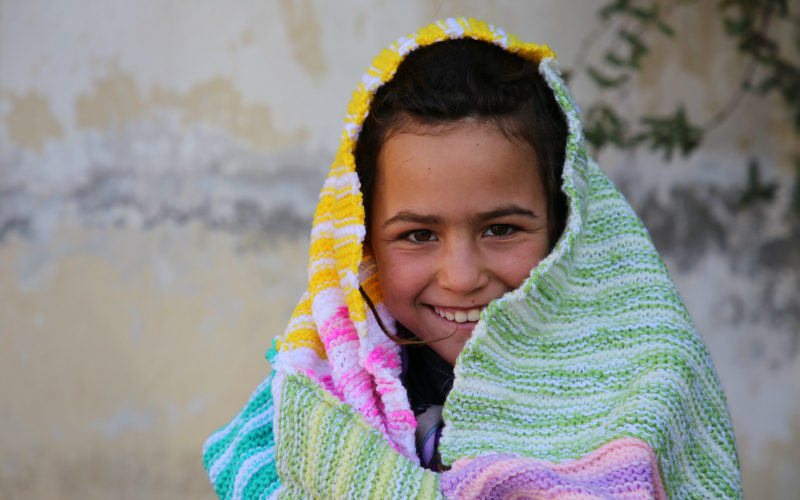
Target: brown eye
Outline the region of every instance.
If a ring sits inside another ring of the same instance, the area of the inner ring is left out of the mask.
[[[496,224],[489,227],[489,232],[491,236],[505,236],[510,234],[512,230],[509,225],[501,224]]]
[[[416,231],[412,231],[409,235],[411,240],[415,242],[425,242],[433,240],[433,233],[428,230],[418,230]]]

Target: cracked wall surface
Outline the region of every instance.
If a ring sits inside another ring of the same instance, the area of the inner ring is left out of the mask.
[[[0,0],[0,409],[0,499],[145,498],[215,498],[202,467],[200,452],[204,438],[231,418],[270,369],[263,355],[284,326],[306,282],[308,235],[318,193],[335,152],[348,99],[372,57],[393,40],[437,18],[460,14],[487,19],[529,41],[549,44],[568,67],[603,1],[416,1],[407,2],[291,0],[272,2],[173,0],[169,2]],[[800,226],[797,215],[800,186],[792,183],[793,155],[800,155],[790,121],[776,100],[747,98],[728,122],[709,135],[697,155],[669,163],[648,153],[602,152],[599,161],[642,217],[711,353],[731,407],[747,499],[794,499],[800,487]],[[728,46],[711,5],[698,15],[676,14],[682,43],[654,46],[633,93],[618,106],[627,112],[670,110],[677,99],[686,102],[690,116],[698,120],[713,114],[734,90],[743,61]],[[767,180],[779,184],[775,201],[743,211],[737,206],[745,181],[745,163],[758,157]],[[597,97],[586,80],[571,83],[580,105]]]

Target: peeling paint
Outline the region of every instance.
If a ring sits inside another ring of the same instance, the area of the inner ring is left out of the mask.
[[[94,81],[92,93],[78,97],[75,105],[76,109],[76,119],[78,127],[101,130],[120,131],[129,122],[142,116],[147,110],[147,106],[132,74],[114,71],[110,74]]]
[[[733,92],[738,91],[739,80],[745,68],[746,58],[736,51],[736,42],[725,35],[723,22],[715,3],[709,2],[683,6],[677,5],[667,22],[676,30],[676,36],[671,38],[654,29],[648,33],[649,51],[643,62],[642,69],[636,76],[637,98],[643,98],[642,106],[644,115],[672,111],[664,106],[680,100],[687,101],[690,107],[702,103],[702,112],[709,114],[717,111]],[[683,84],[676,87],[675,79],[679,74]]]
[[[130,123],[122,133],[109,133],[54,147],[42,158],[0,157],[0,192],[0,243],[12,233],[45,240],[50,230],[66,214],[74,213],[85,224],[96,227],[133,227],[147,230],[170,224],[185,225],[199,220],[209,229],[232,233],[239,241],[242,249],[254,249],[286,237],[293,239],[307,236],[330,155],[291,150],[280,153],[260,153],[202,129],[183,129],[179,122],[142,119]],[[46,173],[63,170],[63,158],[77,158],[83,162],[71,161],[68,178],[55,177]]]
[[[284,17],[287,34],[287,42],[291,45],[294,58],[312,79],[319,81],[324,77],[328,70],[327,64],[323,56],[321,38],[321,27],[312,0],[301,0],[297,1],[287,0],[280,0],[281,11]]]
[[[31,91],[22,96],[18,96],[13,93],[7,93],[11,103],[11,108],[4,120],[11,140],[20,147],[39,152],[43,150],[46,142],[63,138],[64,134],[62,127],[51,111],[47,98],[39,92]],[[2,228],[0,228],[0,238],[2,234]]]
[[[79,128],[120,133],[127,126],[144,116],[151,116],[171,109],[178,111],[184,128],[202,124],[211,125],[227,131],[257,150],[271,150],[283,148],[302,142],[308,137],[309,132],[303,128],[289,133],[282,130],[274,123],[269,105],[262,103],[246,103],[240,93],[228,78],[216,77],[196,84],[183,94],[157,86],[147,95],[141,90],[132,74],[115,71],[106,76],[95,80],[92,91],[79,97],[76,102],[76,121]]]
[[[285,134],[275,125],[269,107],[262,103],[244,104],[240,94],[228,79],[219,77],[194,86],[182,99],[178,98],[183,110],[183,121],[185,125],[200,123],[210,123],[221,127],[244,139],[252,146],[260,150],[280,147],[298,143],[307,138],[308,134],[306,130]]]

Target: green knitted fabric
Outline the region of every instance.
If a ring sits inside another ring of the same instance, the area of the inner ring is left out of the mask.
[[[424,469],[390,447],[380,433],[369,426],[359,414],[303,375],[291,375],[284,384],[279,426],[287,437],[278,445],[277,454],[278,470],[286,490],[278,498],[343,498],[384,500],[388,498],[407,499],[443,499],[438,488],[439,476]]]
[[[642,223],[619,192],[584,151],[580,128],[574,127],[569,140],[564,188],[572,202],[568,226],[555,251],[539,265],[523,287],[490,305],[457,363],[455,384],[443,411],[446,424],[440,450],[445,463],[486,453],[508,453],[556,461],[580,458],[603,444],[624,436],[638,437],[651,445],[658,455],[664,485],[670,498],[741,498],[738,457],[726,402],[708,353]],[[557,75],[548,75],[562,108],[572,120],[578,120],[575,108]]]

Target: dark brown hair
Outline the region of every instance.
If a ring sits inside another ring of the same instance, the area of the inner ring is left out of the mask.
[[[567,121],[550,88],[538,70],[538,65],[491,43],[466,38],[440,42],[413,51],[400,64],[394,77],[377,90],[357,141],[355,153],[356,170],[361,186],[367,231],[371,220],[371,206],[374,190],[378,158],[383,144],[393,134],[428,126],[445,127],[466,121],[493,124],[511,140],[522,140],[531,145],[537,158],[538,168],[547,198],[548,233],[551,250],[562,233],[566,223],[567,201],[561,189],[561,177],[565,156],[568,131]],[[376,318],[381,320],[363,289],[362,293]],[[391,336],[381,324],[383,331],[395,341],[404,340]]]
[[[357,141],[355,153],[356,171],[360,181],[368,231],[378,156],[382,146],[393,133],[411,131],[420,126],[446,126],[467,120],[494,124],[510,139],[523,140],[531,145],[535,153],[547,199],[549,239],[552,248],[565,227],[567,208],[566,199],[561,189],[561,177],[565,156],[568,128],[567,121],[550,88],[538,70],[538,65],[491,43],[466,38],[444,41],[412,51],[399,66],[394,78],[377,90]]]

